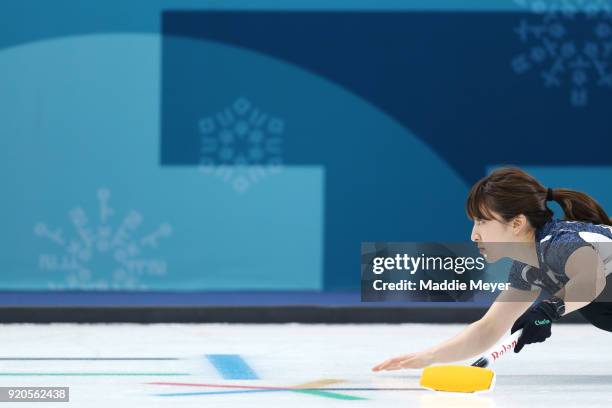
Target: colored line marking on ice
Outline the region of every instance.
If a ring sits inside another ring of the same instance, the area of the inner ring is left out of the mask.
[[[238,385],[210,384],[194,383],[183,383],[153,382],[147,384],[162,385],[187,386],[203,387],[224,388],[237,389],[232,391],[211,391],[199,392],[154,394],[154,395],[168,397],[186,396],[207,395],[235,394],[290,391],[320,396],[330,398],[348,400],[364,400],[368,398],[359,397],[333,392],[335,390],[328,388],[319,388],[323,385],[329,385],[343,382],[343,380],[331,380],[327,379],[318,381],[306,383],[290,387],[260,386]]]
[[[331,398],[349,400],[362,400],[367,398],[353,396],[332,392],[328,389],[322,387],[339,383],[344,382],[344,380],[328,379],[323,379],[321,380],[308,382],[291,387],[291,391],[301,393],[314,395]]]
[[[232,354],[207,354],[206,357],[224,379],[235,380],[254,380],[259,379],[255,372],[240,355]]]
[[[239,394],[259,393],[266,392],[295,392],[320,396],[330,398],[348,400],[366,400],[366,398],[331,392],[324,388],[316,389],[298,389],[287,388],[287,389],[270,390],[266,389],[254,390],[216,391],[201,392],[179,393],[155,394],[155,396],[170,397],[196,396],[201,395],[216,395]]]
[[[314,389],[322,387],[329,385],[337,384],[343,382],[344,382],[344,380],[332,379],[321,379],[323,380],[312,381],[305,383],[300,384],[292,387],[290,388],[312,389]]]
[[[0,372],[0,376],[190,376],[190,373],[176,373],[142,372]]]
[[[173,361],[180,360],[180,358],[158,357],[0,357],[0,361]]]

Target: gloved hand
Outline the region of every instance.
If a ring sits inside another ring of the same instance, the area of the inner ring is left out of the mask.
[[[539,302],[528,310],[520,317],[516,321],[511,329],[511,334],[520,329],[523,329],[522,333],[518,339],[517,343],[514,349],[515,354],[520,352],[524,345],[539,342],[544,342],[547,338],[551,336],[551,327],[552,323],[560,318],[564,311],[564,304],[562,299],[555,297]]]

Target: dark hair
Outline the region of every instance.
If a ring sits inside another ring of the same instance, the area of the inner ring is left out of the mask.
[[[540,228],[553,217],[553,211],[546,206],[547,189],[533,177],[521,169],[514,167],[504,167],[497,169],[474,184],[469,193],[466,204],[466,211],[470,219],[479,219],[490,220],[495,218],[491,211],[498,213],[507,222],[520,214],[524,214],[533,228]],[[612,225],[612,220],[595,200],[585,193],[563,188],[554,188],[552,192],[552,199],[560,205],[565,215],[564,220],[582,221],[597,224]]]

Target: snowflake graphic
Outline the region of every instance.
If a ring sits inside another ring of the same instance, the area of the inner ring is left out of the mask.
[[[579,12],[590,14],[596,14],[602,12],[612,12],[612,2],[609,0],[515,0],[515,3],[522,7],[530,10],[535,13],[556,13],[573,14]]]
[[[35,235],[48,240],[58,248],[61,253],[41,254],[38,262],[40,270],[62,272],[65,279],[61,282],[52,281],[48,284],[50,289],[148,289],[138,280],[142,275],[161,276],[166,273],[166,261],[142,256],[144,252],[158,247],[160,238],[171,236],[172,226],[164,222],[152,233],[139,238],[135,236],[143,221],[143,217],[138,211],[130,211],[115,228],[110,221],[116,211],[109,206],[110,190],[101,187],[97,192],[97,198],[99,205],[99,222],[95,225],[91,225],[88,215],[80,206],[69,211],[69,218],[75,232],[72,237],[65,237],[61,229],[51,229],[44,223],[37,223],[34,228]],[[92,269],[94,260],[102,276],[96,276]],[[109,270],[112,270],[112,279],[107,279]]]
[[[570,89],[570,103],[575,106],[585,106],[588,102],[588,87],[612,88],[612,71],[610,64],[612,57],[612,0],[566,0],[550,1],[536,0],[532,1],[516,0],[519,4],[530,7],[536,14],[533,18],[522,18],[515,30],[520,42],[529,48],[524,52],[514,57],[511,62],[513,70],[519,75],[536,68],[540,70],[542,78],[546,87],[561,87],[567,84]]]
[[[248,99],[241,97],[235,100],[230,106],[211,116],[207,116],[199,120],[198,125],[201,149],[200,164],[202,170],[208,173],[213,173],[231,183],[238,192],[245,192],[253,183],[270,174],[278,173],[282,164],[282,136],[286,127],[283,120],[265,113],[254,107]]]

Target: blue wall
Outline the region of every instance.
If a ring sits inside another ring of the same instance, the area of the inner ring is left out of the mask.
[[[525,0],[487,2],[448,1],[408,2],[228,2],[221,8],[216,2],[106,2],[99,11],[85,9],[76,1],[4,2],[0,8],[0,122],[4,228],[0,231],[1,290],[45,291],[74,289],[161,291],[263,291],[271,293],[358,291],[359,285],[359,253],[361,241],[467,241],[471,227],[463,206],[470,185],[499,164],[520,165],[550,186],[576,188],[593,194],[606,208],[612,208],[610,181],[612,75],[605,64],[612,60],[612,17],[602,10],[576,12],[572,17],[557,11],[553,0],[545,11],[532,8],[537,3]]]

